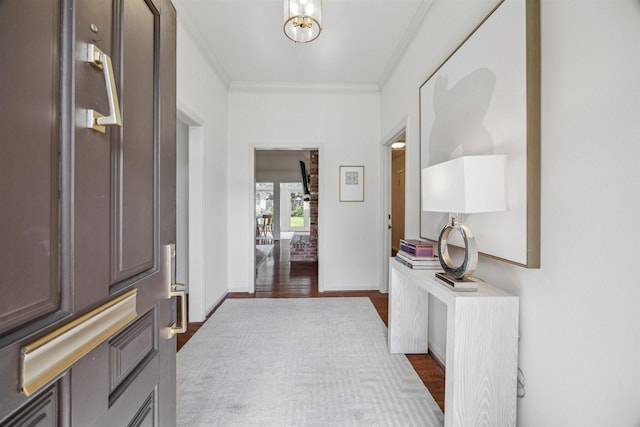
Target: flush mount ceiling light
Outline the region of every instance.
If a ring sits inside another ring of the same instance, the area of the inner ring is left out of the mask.
[[[284,0],[284,32],[288,38],[297,43],[306,43],[315,40],[319,35],[322,30],[322,0]]]
[[[391,147],[395,149],[404,148],[406,145],[406,138],[403,136],[396,141],[391,144]]]

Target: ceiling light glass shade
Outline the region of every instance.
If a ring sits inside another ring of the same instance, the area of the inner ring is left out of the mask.
[[[404,142],[399,141],[391,144],[391,147],[394,148],[401,148],[405,147],[406,143]]]
[[[322,0],[284,0],[284,32],[288,38],[297,43],[306,43],[315,40],[319,35],[322,30]]]

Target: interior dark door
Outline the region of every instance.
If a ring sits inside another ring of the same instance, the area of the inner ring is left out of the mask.
[[[169,0],[32,0],[14,1],[0,0],[0,133],[2,152],[0,159],[0,377],[0,425],[74,425],[78,426],[175,425],[175,341],[170,328],[175,322],[175,301],[170,297],[172,244],[175,240],[175,12]],[[109,117],[120,111],[120,125],[96,126],[89,109]],[[119,102],[108,101],[113,93]]]

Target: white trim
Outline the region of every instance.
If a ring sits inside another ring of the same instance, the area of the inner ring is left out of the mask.
[[[204,120],[198,116],[196,112],[190,109],[185,103],[178,99],[176,103],[177,111],[177,119],[181,121],[189,126],[203,126]]]
[[[436,2],[433,0],[423,0],[422,2],[416,11],[403,36],[389,60],[387,65],[383,71],[378,82],[378,85],[381,89],[387,83],[391,75],[398,65],[402,57],[406,51],[410,43],[414,40],[416,33],[423,24],[425,17]]]
[[[206,41],[205,37],[198,31],[195,22],[188,12],[188,8],[181,7],[181,2],[173,2],[177,12],[177,22],[185,31],[190,37],[211,67],[214,72],[227,87],[229,86],[230,82],[229,76],[222,64],[217,58]]]
[[[388,260],[391,252],[391,231],[388,227],[389,223],[389,216],[392,210],[391,197],[391,163],[392,159],[391,152],[391,144],[404,135],[408,142],[407,131],[409,127],[409,119],[406,115],[405,118],[395,125],[387,136],[381,140],[381,146],[382,152],[381,159],[382,163],[381,168],[382,172],[381,176],[383,181],[381,187],[383,192],[381,200],[382,221],[381,228],[383,232],[381,260],[382,270],[382,281],[380,287],[380,292],[387,293],[389,289],[389,264]],[[405,158],[405,171],[406,169],[406,156]],[[406,221],[406,212],[405,214],[405,223]]]
[[[249,151],[248,155],[249,159],[249,169],[251,174],[251,178],[248,182],[250,187],[249,193],[251,198],[251,205],[253,208],[252,222],[251,227],[251,240],[249,241],[248,252],[252,254],[250,263],[252,278],[251,282],[249,286],[248,293],[253,294],[255,293],[256,272],[255,257],[256,236],[255,238],[256,218],[257,214],[255,206],[256,190],[256,170],[255,166],[256,150],[256,146],[252,145],[249,145]]]
[[[304,142],[293,144],[269,142],[259,142],[250,144],[249,149],[250,164],[249,165],[251,176],[249,181],[251,186],[250,192],[251,202],[254,207],[251,223],[252,230],[255,228],[255,182],[256,178],[255,165],[255,154],[256,150],[318,150],[319,162],[319,183],[318,224],[320,224],[324,213],[324,203],[319,202],[324,198],[324,175],[326,175],[322,154],[324,150],[324,143],[315,141],[317,142]],[[323,247],[323,242],[325,238],[323,227],[318,227],[318,292],[325,292],[324,277],[324,264],[323,259],[325,259]],[[253,279],[250,286],[249,293],[255,293],[255,257],[252,257],[251,264],[251,270],[253,275]],[[254,252],[255,242],[255,233],[252,231],[251,236],[251,241],[248,247],[250,252]]]
[[[270,93],[331,93],[342,94],[346,93],[361,94],[380,94],[379,86],[375,84],[351,84],[329,83],[306,83],[284,82],[263,82],[233,81],[229,86],[229,92]]]
[[[189,320],[195,322],[204,321],[207,315],[206,300],[206,290],[204,282],[204,216],[204,132],[203,121],[183,104],[178,101],[177,110],[178,119],[189,126],[188,130],[189,182],[188,190],[189,194],[188,233],[188,250],[189,254],[188,267],[189,281],[188,285],[189,301]]]
[[[323,293],[324,292],[329,292],[350,291],[372,291],[379,290],[379,287],[374,284],[370,286],[361,284],[345,284],[335,288],[331,287],[324,289]]]
[[[409,120],[408,116],[404,116],[406,117],[401,120],[392,128],[391,132],[387,133],[387,137],[382,139],[382,145],[390,147],[392,143],[396,141],[400,137],[404,135],[406,136],[406,131],[409,125]]]
[[[206,302],[206,288],[204,280],[204,255],[205,215],[204,208],[205,204],[204,173],[204,126],[189,126],[189,133],[189,250],[189,291],[190,295],[189,318],[194,322],[204,321],[207,313]]]

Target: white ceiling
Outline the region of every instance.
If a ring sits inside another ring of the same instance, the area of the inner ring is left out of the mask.
[[[268,83],[348,85],[365,85],[382,86],[428,11],[433,0],[323,0],[323,30],[318,39],[307,44],[297,44],[289,40],[283,33],[283,0],[173,0],[178,13],[178,18],[226,83]]]

